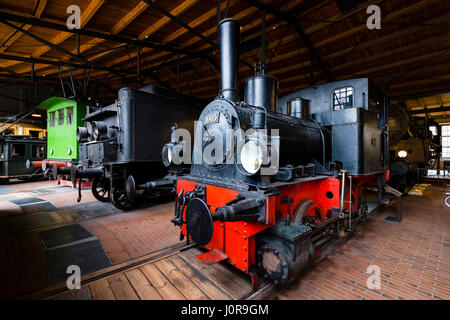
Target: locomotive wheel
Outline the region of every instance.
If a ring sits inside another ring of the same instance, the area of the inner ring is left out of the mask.
[[[294,222],[298,224],[302,224],[303,220],[303,217],[306,215],[311,216],[316,218],[316,220],[322,220],[323,216],[323,211],[321,206],[312,200],[310,199],[306,199],[299,204],[294,212],[293,221]]]
[[[94,177],[91,188],[92,193],[96,199],[102,202],[108,202],[110,197],[110,183],[108,179],[104,179],[103,177]]]
[[[110,199],[113,205],[117,208],[121,210],[126,211],[133,209],[136,205],[136,202],[130,201],[127,196],[126,191],[125,189],[121,190],[118,190],[117,187],[113,187],[110,193]]]

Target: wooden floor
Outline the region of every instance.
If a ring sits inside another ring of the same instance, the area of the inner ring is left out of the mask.
[[[174,254],[167,257],[138,266],[86,284],[79,290],[68,291],[50,298],[54,299],[113,300],[154,300],[158,299],[171,300],[231,300],[244,299],[254,292],[251,286],[250,277],[238,272],[234,269],[224,264],[205,265],[195,257],[203,251],[197,248],[191,249]]]

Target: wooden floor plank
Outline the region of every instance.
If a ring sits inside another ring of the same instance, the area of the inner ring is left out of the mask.
[[[108,280],[109,284],[113,292],[116,299],[117,300],[137,300],[139,299],[137,295],[128,280],[124,274],[125,273],[120,273],[110,278],[108,278]]]
[[[84,287],[84,286],[79,289],[76,289],[70,290],[60,295],[54,297],[52,300],[92,300],[92,296],[90,292],[89,287]]]
[[[167,259],[156,261],[155,264],[158,268],[172,283],[188,300],[207,300],[208,298],[202,291],[174,265]]]
[[[250,291],[243,288],[232,280],[229,270],[220,270],[214,267],[214,265],[207,265],[199,261],[191,251],[195,250],[188,250],[180,253],[180,257],[182,257],[186,262],[194,267],[204,274],[207,278],[224,291],[229,293],[234,299],[238,299],[248,294]]]
[[[155,289],[150,283],[140,269],[135,269],[125,272],[125,274],[131,284],[141,300],[161,300],[162,298]]]
[[[163,299],[168,300],[184,300],[186,299],[160,271],[152,262],[139,268],[143,273],[152,285],[158,292]]]
[[[109,283],[107,279],[102,279],[92,283],[89,285],[91,293],[92,298],[95,300],[115,300],[115,297],[110,287]]]
[[[182,270],[185,275],[190,278],[192,282],[196,284],[210,299],[215,300],[227,300],[232,299],[232,296],[228,294],[221,289],[212,282],[200,272],[187,263],[181,257],[177,256],[173,256],[168,259],[173,264],[180,270]]]
[[[212,264],[211,266],[222,272],[230,277],[232,281],[233,281],[244,289],[249,290],[251,289],[251,284],[250,277],[244,273],[240,271],[224,261]],[[205,251],[201,250],[198,248],[193,248],[189,253],[191,257],[197,261],[200,261],[196,256],[204,253]]]

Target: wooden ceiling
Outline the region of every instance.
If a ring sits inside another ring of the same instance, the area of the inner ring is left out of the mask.
[[[96,83],[95,89],[107,87],[105,93],[110,101],[114,99],[114,92],[122,86],[140,87],[151,83],[206,99],[212,99],[219,91],[218,52],[216,45],[216,26],[218,19],[217,1],[195,0],[148,1],[132,0],[0,0],[0,81],[30,82],[31,77],[35,81],[59,84],[59,71],[67,78],[70,71],[78,81],[89,75],[90,84]],[[356,77],[369,77],[390,91],[393,97],[426,96],[434,92],[450,92],[450,1],[434,0],[375,0],[371,1],[311,0],[221,0],[220,5],[221,16],[237,18],[241,24],[241,48],[239,76],[240,86],[253,74],[253,65],[261,60],[262,7],[266,12],[266,59],[268,72],[280,79],[280,96],[315,84],[325,83],[327,79],[338,80]],[[81,9],[81,31],[79,36],[54,26],[65,26],[69,14],[65,11],[70,4],[77,4]],[[367,6],[375,3],[381,8],[382,21],[380,30],[367,30]],[[140,77],[137,82],[138,48]],[[177,78],[177,65],[180,72]]]

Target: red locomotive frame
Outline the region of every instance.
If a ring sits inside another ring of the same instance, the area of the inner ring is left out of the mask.
[[[288,215],[293,219],[295,210],[302,202],[308,199],[313,200],[314,204],[307,209],[305,214],[315,218],[317,224],[329,218],[333,207],[339,207],[340,191],[341,186],[340,179],[331,177],[317,176],[316,179],[278,186],[282,194],[266,197],[266,225],[255,221],[224,222],[218,221],[214,222],[214,228],[212,240],[204,247],[210,251],[214,250],[220,252],[227,258],[229,263],[245,273],[249,274],[252,267],[256,264],[255,249],[255,235],[273,226],[276,221],[276,211],[280,212],[283,219]],[[240,191],[212,185],[206,185],[206,202],[212,214],[218,208],[235,199]],[[370,176],[368,177],[358,177],[352,187],[352,193],[357,200],[366,184],[376,183],[376,177]],[[195,186],[200,183],[195,181],[180,179],[177,183],[177,193],[182,191],[186,192],[194,190]],[[187,236],[186,225],[182,225],[182,235]],[[287,197],[293,201],[283,201]],[[185,219],[185,211],[182,218]]]

